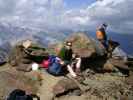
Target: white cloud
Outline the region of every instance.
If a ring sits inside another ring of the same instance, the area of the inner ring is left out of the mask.
[[[132,8],[133,1],[131,0],[104,0],[101,2],[97,2],[87,8],[89,14],[90,12],[91,16],[91,20],[92,19],[95,21],[97,21],[97,23],[106,22],[111,26],[110,29],[112,31],[118,32],[121,33],[131,33],[133,30],[133,28],[131,26],[127,25],[126,24],[127,21],[131,23],[133,23],[133,14],[130,13],[133,11],[133,6]],[[130,32],[129,30],[130,28]]]
[[[133,24],[133,16],[132,12],[133,10],[132,3],[133,5],[133,0],[106,0],[98,1],[90,5],[85,9],[78,9],[76,10],[72,9],[66,10],[65,8],[65,4],[64,0],[5,0],[0,0],[0,21],[12,23],[15,25],[30,27],[34,28],[45,29],[58,29],[56,30],[65,29],[84,30],[88,30],[95,31],[95,29],[97,25],[103,22],[106,22],[110,25],[109,30],[112,31],[120,33],[131,33],[133,30],[132,26]]]
[[[133,24],[133,14],[131,13],[133,10],[132,3],[133,5],[133,0],[105,0],[101,1],[98,1],[94,3],[93,4],[88,6],[88,8],[80,10],[77,15],[77,11],[72,11],[68,13],[72,13],[73,19],[77,20],[78,17],[77,25],[78,24],[83,25],[83,21],[84,23],[84,27],[86,23],[86,25],[88,29],[94,31],[97,25],[102,23],[104,22],[108,23],[110,27],[109,26],[109,30],[114,32],[121,33],[132,33],[133,29],[131,25]],[[75,13],[75,17],[74,15]],[[81,16],[83,17],[80,17]]]

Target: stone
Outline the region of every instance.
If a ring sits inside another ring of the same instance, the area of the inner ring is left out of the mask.
[[[78,85],[72,80],[68,78],[64,78],[59,81],[57,83],[53,88],[53,94],[56,96],[60,95],[71,90],[78,89],[79,89]]]
[[[38,90],[38,86],[40,86],[36,84],[38,84],[37,82],[32,80],[27,76],[24,75],[24,73],[22,73],[15,71],[9,70],[4,71],[0,72],[0,84],[1,82],[0,87],[0,100],[5,100],[5,96],[6,98],[12,90],[13,91],[15,89],[20,89],[24,90],[28,93],[33,93],[33,94],[37,92]]]
[[[103,69],[104,70],[108,72],[112,72],[114,69],[115,67],[109,60],[104,64]]]
[[[28,48],[25,49],[22,45],[16,45],[12,50],[12,52],[10,54],[8,59],[10,60],[8,61],[10,65],[16,67],[16,69],[20,71],[24,71],[27,72],[31,70],[31,65],[29,64],[32,64],[34,62],[41,63],[44,58],[44,57],[48,55],[48,53],[46,53],[45,49],[37,47],[36,45],[36,47],[32,47],[32,46]]]
[[[73,51],[79,55],[81,57],[90,57],[95,55],[96,53],[95,44],[94,46],[94,41],[90,38],[84,33],[75,33],[71,35],[65,40],[67,41],[71,41],[73,45],[72,47]]]

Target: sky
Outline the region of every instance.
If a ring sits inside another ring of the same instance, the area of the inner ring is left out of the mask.
[[[133,8],[132,3],[133,5],[133,0],[0,0],[0,23],[9,23],[15,26],[33,28],[31,29],[44,30],[67,30],[84,31],[88,30],[90,31],[94,31],[98,25],[104,23],[104,22],[108,24],[108,31],[125,34],[132,34],[133,28]]]
[[[88,7],[89,4],[90,6],[90,4],[95,2],[97,0],[64,0],[64,1],[66,4],[67,9],[80,9]]]

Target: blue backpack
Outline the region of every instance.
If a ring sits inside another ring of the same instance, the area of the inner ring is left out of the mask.
[[[51,74],[56,75],[60,75],[62,71],[62,67],[58,60],[57,61],[56,56],[50,56],[49,59],[51,64],[50,65],[48,69],[48,72]]]
[[[49,60],[51,64],[55,62],[56,60],[56,56],[52,55],[50,55],[49,58]]]

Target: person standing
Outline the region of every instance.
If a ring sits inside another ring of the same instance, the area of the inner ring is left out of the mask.
[[[103,47],[103,48],[107,50],[108,49],[107,40],[107,33],[106,35],[107,23],[106,25],[105,23],[101,25],[97,28],[96,33],[96,37],[97,39]]]

